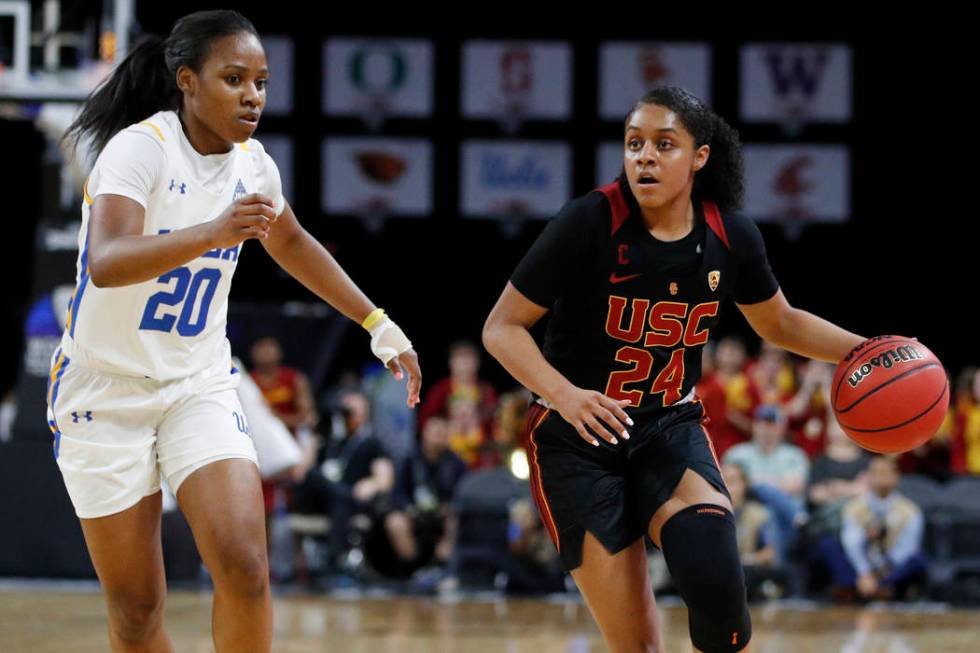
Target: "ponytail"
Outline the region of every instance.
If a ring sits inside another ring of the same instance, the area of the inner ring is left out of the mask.
[[[214,41],[223,37],[244,32],[258,36],[256,29],[248,19],[234,10],[209,10],[196,12],[178,19],[167,37],[149,36],[139,43],[100,86],[87,97],[79,114],[62,138],[62,143],[70,143],[74,150],[82,137],[90,136],[95,153],[100,152],[115,134],[126,127],[142,120],[161,110],[180,110],[183,96],[176,83],[176,74],[181,65],[199,73]]]
[[[81,138],[87,133],[91,136],[93,149],[98,153],[118,131],[163,109],[178,109],[181,96],[175,80],[175,71],[168,70],[165,58],[166,41],[155,35],[142,40],[116,68],[106,80],[88,96],[78,116],[62,137],[62,142],[70,142],[72,149],[76,149]]]

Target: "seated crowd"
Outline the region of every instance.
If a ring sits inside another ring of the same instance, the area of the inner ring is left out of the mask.
[[[506,470],[527,479],[521,431],[530,396],[523,389],[500,395],[480,374],[480,349],[464,340],[449,347],[448,376],[426,390],[417,414],[398,400],[400,387],[382,367],[359,377],[349,376],[317,402],[303,373],[283,366],[281,348],[273,338],[262,338],[253,345],[251,374],[272,410],[290,430],[299,445],[300,462],[265,482],[271,551],[274,580],[303,582],[404,583],[409,588],[432,590],[461,576],[466,532],[460,533],[469,477]],[[838,425],[828,402],[833,365],[799,359],[764,342],[756,358],[750,358],[744,343],[732,336],[705,350],[703,376],[696,389],[709,418],[706,425],[734,505],[739,544],[750,599],[796,596],[822,597],[841,602],[921,597],[928,578],[929,561],[925,545],[926,516],[913,500],[898,490],[903,475],[924,476],[941,484],[959,475],[980,474],[980,371],[970,368],[960,376],[947,421],[936,436],[918,449],[896,456],[873,455],[854,444]],[[508,500],[500,523],[501,559],[495,586],[512,591],[559,591],[566,587],[556,554],[528,493]],[[295,514],[322,517],[322,528],[281,538],[271,537],[273,523]],[[310,551],[317,547],[322,555],[311,561]],[[659,554],[649,542],[651,557]]]

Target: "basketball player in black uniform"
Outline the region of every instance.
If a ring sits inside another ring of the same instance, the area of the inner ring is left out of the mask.
[[[775,345],[814,359],[837,362],[865,339],[788,304],[770,270],[760,232],[749,218],[736,212],[743,193],[742,155],[737,133],[693,95],[677,87],[660,87],[640,99],[625,121],[623,174],[614,182],[567,203],[544,230],[515,271],[484,326],[484,345],[512,375],[536,394],[527,424],[532,491],[541,516],[612,651],[664,651],[646,568],[644,533],[662,550],[674,582],[689,608],[689,633],[696,649],[705,653],[744,650],[752,633],[730,499],[706,430],[704,408],[692,389],[700,376],[701,351],[730,296],[758,334]],[[551,309],[542,354],[528,330]]]

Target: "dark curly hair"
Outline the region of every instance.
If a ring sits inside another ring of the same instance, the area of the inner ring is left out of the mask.
[[[710,146],[709,160],[702,169],[696,173],[692,192],[693,196],[712,201],[723,211],[738,210],[742,204],[744,193],[744,166],[741,144],[737,131],[710,109],[696,96],[683,88],[671,86],[659,86],[648,92],[636,102],[625,117],[624,130],[634,113],[642,105],[652,104],[664,107],[674,112],[680,121],[693,137],[695,150],[705,144]]]
[[[199,73],[214,41],[223,37],[246,32],[259,36],[254,26],[244,15],[232,10],[209,10],[192,13],[177,20],[167,38],[152,35],[143,39],[126,57],[106,80],[87,97],[78,116],[62,137],[62,141],[76,147],[83,136],[90,133],[94,148],[98,154],[118,131],[163,109],[179,110],[182,100],[182,93],[176,83],[176,73],[181,65]]]

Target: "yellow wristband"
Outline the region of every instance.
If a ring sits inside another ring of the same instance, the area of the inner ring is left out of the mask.
[[[361,324],[363,328],[369,331],[387,316],[383,308],[376,308],[367,316]]]

